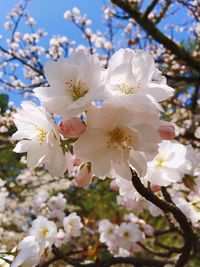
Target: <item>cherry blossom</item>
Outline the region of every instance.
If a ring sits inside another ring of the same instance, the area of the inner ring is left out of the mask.
[[[45,65],[44,69],[45,73],[47,79],[50,84],[50,87],[42,87],[34,89],[35,94],[41,101],[43,105],[48,111],[64,116],[69,116],[76,115],[86,110],[90,104],[93,100],[102,98],[103,90],[101,87],[102,80],[103,70],[100,63],[96,57],[85,52],[85,50],[79,50],[73,52],[68,59],[61,58],[56,62],[49,62]]]
[[[35,168],[44,164],[46,169],[53,175],[61,176],[66,171],[67,167],[67,163],[66,158],[61,147],[60,136],[57,127],[52,119],[50,114],[46,112],[44,108],[38,107],[32,102],[22,102],[22,109],[17,112],[14,117],[14,121],[18,129],[18,131],[11,137],[15,140],[21,140],[17,144],[14,150],[15,152],[20,153],[27,152],[27,164],[29,169],[31,170]]]

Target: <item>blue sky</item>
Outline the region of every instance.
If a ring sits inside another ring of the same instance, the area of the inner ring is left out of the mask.
[[[65,11],[70,9],[76,6],[81,10],[81,13],[86,13],[93,22],[92,27],[94,29],[101,29],[102,21],[102,14],[101,9],[106,0],[33,0],[29,2],[28,9],[31,15],[36,19],[37,23],[37,28],[44,28],[48,32],[49,36],[55,34],[59,34],[69,36],[67,37],[81,43],[80,33],[71,23],[64,20],[63,15]],[[0,33],[5,33],[3,25],[6,16],[14,5],[20,1],[14,0],[0,0]]]
[[[28,4],[28,8],[30,15],[34,17],[37,21],[36,28],[40,28],[45,29],[48,33],[46,40],[48,43],[50,36],[58,34],[67,36],[71,40],[75,40],[79,44],[84,41],[81,37],[80,31],[71,23],[67,21],[63,18],[64,11],[71,9],[75,6],[79,8],[82,14],[85,12],[92,21],[92,30],[102,29],[102,14],[101,9],[106,0],[33,0]],[[0,34],[4,36],[4,41],[8,35],[8,32],[5,30],[3,25],[6,20],[6,16],[15,4],[19,2],[18,0],[0,0]],[[23,97],[19,96],[14,93],[9,93],[10,100],[15,102],[16,105],[19,105]],[[25,29],[22,23],[20,30],[24,31]]]
[[[37,22],[36,28],[43,28],[48,32],[48,36],[45,38],[45,42],[49,42],[49,38],[53,35],[57,35],[58,34],[67,36],[71,40],[75,40],[78,45],[84,42],[82,38],[79,30],[71,23],[67,21],[63,18],[64,11],[71,9],[75,6],[79,8],[82,14],[86,13],[93,23],[92,28],[94,31],[98,29],[103,31],[103,25],[102,23],[103,19],[102,6],[109,1],[105,0],[33,0],[29,2],[29,3],[27,8],[31,16],[35,18]],[[4,26],[3,25],[6,20],[6,16],[15,4],[19,2],[18,0],[0,0],[0,33],[4,38],[3,44],[5,41],[6,37],[8,37],[8,32],[4,30]],[[170,19],[170,22],[176,23],[185,19],[184,15],[184,11],[180,11],[179,16],[175,16]],[[21,101],[21,97],[15,95],[11,93],[9,98],[13,101],[18,105]],[[188,36],[181,33],[176,33],[176,39],[181,40]],[[21,31],[25,31],[23,24],[19,29]],[[147,5],[151,1],[146,0]]]

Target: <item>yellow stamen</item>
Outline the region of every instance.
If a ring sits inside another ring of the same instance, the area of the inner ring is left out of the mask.
[[[49,231],[48,228],[44,227],[41,229],[41,233],[43,237],[46,237]]]
[[[118,146],[122,148],[122,149],[129,148],[132,143],[132,139],[131,135],[127,134],[125,130],[118,127],[116,127],[116,128],[108,133],[109,138],[107,142],[107,147],[110,148],[112,146],[118,147]]]
[[[73,83],[72,80],[68,80],[67,82],[66,80],[66,84],[67,86],[66,91],[71,97],[73,101],[75,101],[84,96],[88,91],[86,85],[86,83],[82,81],[80,81],[76,84]]]
[[[48,132],[38,127],[34,128],[38,131],[39,143],[41,144],[45,141],[47,133]]]
[[[194,201],[193,200],[192,205],[195,211],[200,212],[200,201],[198,200]]]
[[[123,236],[126,238],[128,238],[130,236],[129,232],[125,231],[127,232],[124,232]]]
[[[124,84],[121,84],[120,88],[122,93],[127,94],[133,94],[135,92],[135,88],[127,85],[128,84],[122,83]]]
[[[157,166],[162,167],[166,166],[165,165],[165,159],[163,157],[159,156],[157,156],[155,160],[156,160],[156,162]]]

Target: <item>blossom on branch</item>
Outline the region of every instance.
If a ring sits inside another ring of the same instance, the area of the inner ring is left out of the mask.
[[[11,267],[21,267],[19,266],[31,267],[35,266],[39,263],[40,259],[40,251],[39,246],[34,236],[26,236],[17,246],[17,255],[11,265]]]
[[[185,173],[189,173],[188,172],[191,168],[191,162],[187,160],[187,149],[184,145],[167,141],[162,141],[159,146],[159,152],[156,156],[152,161],[148,162],[148,167],[147,174],[146,178],[152,183],[156,185],[165,186],[169,185],[169,184],[181,181]]]
[[[93,107],[87,111],[87,129],[74,144],[74,152],[81,160],[91,162],[91,169],[93,174],[100,177],[104,177],[109,174],[112,168],[120,175],[126,179],[131,179],[132,175],[129,166],[129,164],[139,172],[139,174],[144,176],[146,172],[146,164],[147,158],[153,158],[157,151],[160,138],[156,130],[148,124],[140,124],[135,122],[131,114],[128,110],[121,108],[115,108],[110,105],[105,105],[103,108],[97,108]]]
[[[41,101],[44,107],[49,111],[59,115],[67,117],[77,115],[85,111],[93,100],[103,98],[103,90],[102,86],[103,78],[103,70],[101,66],[100,62],[96,56],[88,54],[85,50],[79,50],[73,52],[68,59],[61,58],[56,62],[49,62],[44,66],[45,75],[51,87],[41,87],[34,89],[35,94]]]
[[[14,121],[19,131],[13,134],[12,138],[15,140],[20,140],[15,147],[14,151],[18,153],[22,153],[27,152],[27,165],[30,170],[35,168],[44,164],[45,168],[54,176],[62,176],[67,169],[67,164],[66,157],[63,152],[61,145],[60,136],[56,125],[48,112],[42,107],[37,107],[37,105],[32,102],[25,101],[21,105],[22,109],[17,112],[14,116]]]

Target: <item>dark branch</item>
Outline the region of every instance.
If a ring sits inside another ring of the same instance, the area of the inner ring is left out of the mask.
[[[166,190],[165,191],[164,197],[165,197],[167,201],[165,201],[159,198],[149,189],[145,187],[142,183],[140,179],[136,174],[136,173],[131,170],[132,172],[132,182],[137,191],[146,199],[155,205],[160,208],[166,213],[170,212],[178,223],[179,223],[180,227],[183,232],[184,244],[182,248],[182,252],[177,262],[176,263],[175,267],[182,267],[186,264],[189,259],[192,250],[194,246],[195,239],[194,238],[194,234],[191,225],[188,221],[186,217],[179,208],[175,206],[175,205],[172,201],[170,196]]]
[[[143,14],[143,18],[147,18],[148,16],[157,4],[159,1],[160,0],[153,0],[149,6],[147,8]]]
[[[157,24],[158,24],[165,15],[168,9],[171,4],[172,1],[170,0],[166,0],[166,2],[161,11],[160,12],[159,16],[156,16],[153,20],[154,23]]]
[[[191,67],[199,72],[200,68],[200,61],[199,61],[194,58],[182,47],[181,47],[171,39],[159,30],[151,20],[147,18],[143,18],[143,15],[139,11],[135,9],[134,5],[130,5],[129,6],[128,1],[118,0],[111,0],[111,1],[125,11],[142,27],[144,31],[148,34],[156,41],[161,44],[167,49],[177,56],[180,60],[182,60]]]
[[[7,50],[0,46],[0,51],[4,52],[4,53],[9,55],[13,57],[15,59],[22,63],[24,65],[28,67],[37,73],[42,76],[44,76],[44,73],[40,70],[31,65],[25,60],[19,57],[12,52],[7,51]]]

